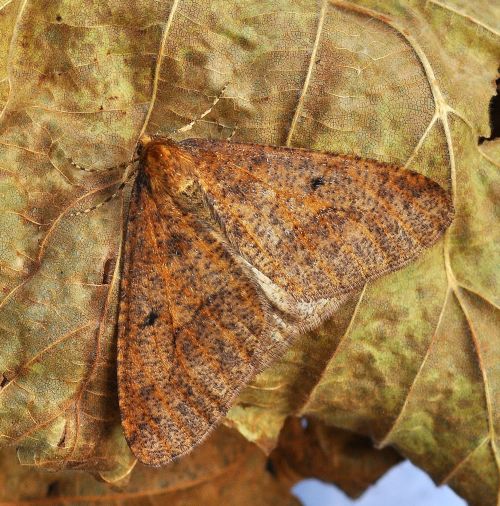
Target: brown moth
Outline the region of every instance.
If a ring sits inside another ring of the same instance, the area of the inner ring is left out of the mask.
[[[437,241],[451,222],[453,210],[449,195],[438,184],[423,176],[395,166],[357,158],[307,150],[220,141],[190,139],[177,143],[167,138],[144,138],[141,145],[138,175],[134,184],[127,224],[121,282],[118,351],[119,401],[124,432],[132,451],[141,462],[160,466],[194,449],[220,421],[243,386],[287,348],[294,337],[319,325],[345,300],[369,281],[404,266]]]

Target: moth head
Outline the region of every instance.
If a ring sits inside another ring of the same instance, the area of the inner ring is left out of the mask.
[[[141,142],[139,149],[139,154],[141,161],[141,167],[145,174],[149,179],[151,188],[155,192],[165,192],[172,196],[178,203],[197,200],[198,187],[196,173],[196,165],[191,155],[180,145],[174,141],[165,138],[157,139],[148,138]]]

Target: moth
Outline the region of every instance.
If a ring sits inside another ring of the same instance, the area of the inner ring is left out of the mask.
[[[453,220],[453,207],[448,193],[433,181],[417,173],[376,161],[309,150],[212,140],[188,139],[177,143],[168,138],[143,137],[139,152],[139,167],[132,192],[125,237],[121,279],[118,336],[118,369],[119,403],[125,436],[136,457],[145,464],[161,466],[193,450],[221,420],[242,388],[270,362],[281,355],[296,336],[314,328],[331,315],[339,305],[373,279],[403,267],[436,242]]]

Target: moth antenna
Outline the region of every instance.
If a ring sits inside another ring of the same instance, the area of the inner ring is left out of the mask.
[[[76,168],[85,172],[92,173],[96,173],[105,172],[116,169],[121,168],[125,168],[139,160],[139,158],[135,158],[135,159],[125,162],[112,166],[101,169],[91,169],[84,167],[83,167],[76,163],[72,160],[70,160],[70,164]]]
[[[223,86],[220,92],[215,98],[210,107],[199,116],[186,125],[174,131],[169,135],[173,135],[177,133],[189,131],[195,124],[195,123],[203,118],[209,114],[220,100],[224,94],[228,86],[228,83]]]
[[[132,178],[136,171],[133,171],[127,178],[126,180],[122,181],[114,193],[95,206],[90,207],[83,210],[74,212],[69,215],[72,217],[81,215],[86,214],[97,209],[101,207],[118,196],[122,192],[126,185],[130,182]],[[126,164],[129,165],[131,164]]]

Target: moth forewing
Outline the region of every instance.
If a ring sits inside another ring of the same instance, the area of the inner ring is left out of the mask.
[[[266,365],[286,349],[295,335],[318,325],[349,296],[371,280],[402,267],[438,240],[452,219],[453,211],[449,195],[436,183],[418,174],[374,161],[305,150],[218,141],[191,139],[177,143],[166,138],[145,141],[128,219],[121,282],[118,367],[120,407],[125,435],[137,458],[147,464],[162,465],[196,447],[226,413],[239,391]]]

